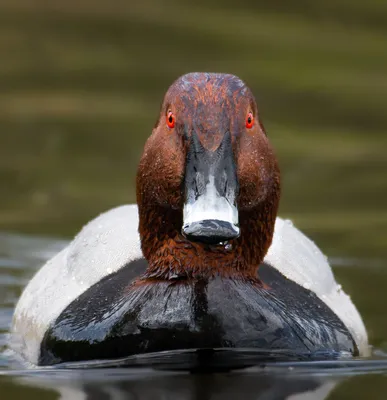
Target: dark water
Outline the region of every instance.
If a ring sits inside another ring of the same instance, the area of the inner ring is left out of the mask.
[[[118,0],[51,1],[3,0],[0,4],[0,256],[0,398],[68,398],[73,399],[96,398],[252,398],[277,399],[303,392],[307,398],[385,398],[387,383],[384,361],[387,350],[386,300],[387,272],[387,3],[379,0],[297,1],[196,1],[191,4],[175,1],[142,0],[139,4]],[[373,360],[348,365],[336,364],[279,365],[211,376],[139,369],[92,371],[13,371],[6,348],[6,337],[15,303],[24,285],[42,263],[61,248],[88,220],[110,207],[134,201],[134,176],[143,145],[155,122],[162,97],[169,84],[181,74],[196,70],[234,73],[246,81],[256,95],[266,130],[277,152],[282,171],[283,189],[280,214],[291,219],[318,244],[331,260],[337,278],[353,299],[364,319],[374,351]]]

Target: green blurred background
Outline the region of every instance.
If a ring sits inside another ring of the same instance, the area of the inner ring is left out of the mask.
[[[71,236],[85,221],[111,206],[134,200],[134,176],[143,145],[155,122],[165,90],[181,74],[192,71],[217,71],[237,74],[250,85],[257,98],[266,128],[279,156],[284,181],[281,214],[294,218],[299,226],[332,239],[325,247],[330,254],[371,256],[384,254],[387,235],[387,134],[387,115],[387,2],[382,0],[358,1],[252,1],[241,4],[234,1],[196,1],[192,4],[146,0],[140,2],[96,0],[38,1],[2,0],[0,5],[0,174],[2,183],[0,197],[0,229]]]
[[[387,349],[387,328],[385,311],[387,278],[387,1],[383,0],[273,1],[198,0],[194,2],[145,0],[140,1],[76,0],[58,1],[0,0],[0,231],[70,238],[90,219],[108,208],[135,200],[134,177],[144,143],[151,132],[165,91],[178,76],[191,71],[225,72],[236,74],[248,83],[256,96],[267,132],[277,152],[283,175],[283,191],[280,214],[291,219],[314,240],[334,262],[336,275],[359,307],[369,331],[371,342],[379,348]]]

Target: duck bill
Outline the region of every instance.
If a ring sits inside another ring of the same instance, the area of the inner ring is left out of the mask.
[[[227,132],[217,150],[209,151],[203,147],[196,133],[192,132],[190,139],[190,143],[187,155],[185,179],[185,202],[183,212],[183,224],[182,233],[188,240],[210,244],[219,244],[238,237],[240,233],[238,219],[238,212],[236,201],[239,189],[234,158],[231,141],[231,134]]]

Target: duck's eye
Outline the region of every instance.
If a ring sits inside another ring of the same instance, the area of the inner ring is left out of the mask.
[[[254,118],[252,112],[249,112],[246,118],[246,128],[251,129],[253,126],[254,122]]]
[[[173,127],[174,129],[175,123],[175,117],[173,113],[171,112],[173,111],[168,111],[166,118],[167,126],[172,129]]]

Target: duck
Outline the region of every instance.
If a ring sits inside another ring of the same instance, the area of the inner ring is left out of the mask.
[[[46,263],[27,284],[15,308],[11,330],[10,348],[30,365],[55,365],[67,362],[125,358],[133,355],[191,349],[256,349],[268,351],[287,351],[293,354],[366,356],[369,351],[367,333],[361,317],[351,299],[336,281],[327,259],[315,244],[289,221],[278,216],[281,185],[279,164],[265,129],[253,93],[245,83],[235,75],[219,73],[189,73],[178,78],[166,92],[156,124],[145,145],[136,176],[137,204],[122,205],[102,213],[86,225],[67,246]]]

